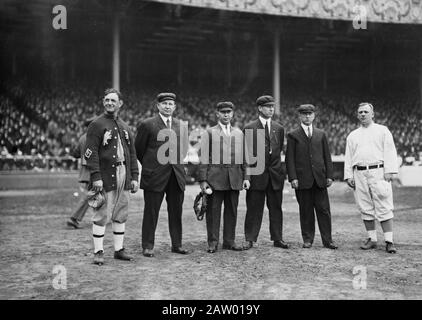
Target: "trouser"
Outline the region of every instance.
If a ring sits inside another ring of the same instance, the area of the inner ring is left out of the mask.
[[[153,249],[155,241],[155,233],[158,221],[160,208],[165,194],[166,194],[166,198],[168,215],[169,231],[173,248],[174,247],[182,247],[182,217],[184,197],[184,191],[180,189],[180,188],[173,170],[164,191],[160,192],[156,192],[144,190],[144,213],[142,225],[142,248],[147,249]]]
[[[214,190],[212,194],[208,198],[206,215],[207,237],[209,247],[217,247],[219,242],[219,236],[222,204],[224,201],[223,244],[231,246],[235,244],[235,233],[237,217],[237,211],[239,194],[239,190],[232,190],[218,191]]]
[[[381,222],[393,218],[393,208],[394,210],[392,189],[390,187],[388,197],[382,198],[378,197],[374,190],[376,182],[384,179],[384,168],[375,168],[377,169],[360,170],[354,169],[354,178],[356,187],[355,188],[354,195],[356,203],[361,213],[362,220],[374,220],[376,219]]]
[[[247,208],[245,220],[245,240],[256,242],[261,228],[264,208],[265,198],[267,199],[267,207],[269,211],[269,226],[270,236],[272,241],[283,240],[282,235],[283,214],[282,211],[282,195],[283,189],[278,190],[274,190],[272,186],[271,180],[269,180],[266,190],[248,190],[246,194],[246,200]]]
[[[315,216],[314,212],[316,212],[317,220],[323,244],[326,245],[332,242],[331,227],[331,218],[330,207],[327,188],[319,188],[315,181],[313,185],[310,189],[295,190],[297,200],[299,204],[300,220],[301,229],[303,241],[306,242],[313,243],[315,232]]]
[[[88,189],[88,182],[80,182],[79,187],[81,195],[81,198],[78,203],[76,208],[73,213],[72,212],[71,218],[78,221],[82,221],[86,213],[89,208],[88,201],[88,193],[87,195]]]
[[[105,193],[106,200],[104,204],[98,210],[94,210],[94,215],[92,219],[93,223],[99,226],[106,226],[107,222],[111,220],[111,221],[119,223],[125,223],[127,219],[128,215],[129,199],[129,190],[124,190],[126,177],[126,169],[124,165],[116,166],[116,181],[117,187],[116,189]]]

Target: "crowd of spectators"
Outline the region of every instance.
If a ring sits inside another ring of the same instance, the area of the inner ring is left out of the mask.
[[[0,149],[1,153],[0,171],[16,167],[16,156],[21,159],[30,154],[24,168],[28,169],[64,167],[75,168],[75,162],[69,157],[72,150],[84,130],[83,123],[86,118],[99,114],[103,111],[101,100],[103,89],[78,85],[57,86],[53,88],[39,86],[35,84],[25,84],[20,83],[2,85],[0,109]],[[344,155],[346,136],[359,125],[356,116],[356,107],[358,103],[366,100],[374,105],[376,122],[387,125],[392,132],[399,155],[403,158],[412,157],[417,161],[422,153],[421,138],[422,117],[418,99],[402,98],[396,95],[363,97],[358,94],[333,93],[325,94],[314,92],[306,93],[295,90],[284,91],[280,108],[281,112],[276,119],[285,127],[286,133],[299,124],[295,109],[297,105],[304,103],[312,103],[318,108],[315,125],[326,130],[332,155]],[[218,95],[184,90],[177,93],[178,98],[176,116],[188,122],[190,131],[195,133],[192,137],[199,136],[203,130],[215,123],[215,104],[222,99],[231,101],[236,105],[234,125],[241,128],[247,123],[256,117],[255,97],[245,95],[222,98]],[[124,97],[124,106],[119,115],[131,126],[134,135],[139,121],[156,114],[155,99],[157,92],[151,89],[133,87],[123,91]],[[192,144],[197,141],[193,138]]]

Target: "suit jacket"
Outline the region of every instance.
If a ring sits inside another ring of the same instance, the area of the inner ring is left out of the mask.
[[[228,190],[243,190],[243,180],[247,179],[246,170],[243,160],[243,134],[241,130],[237,128],[233,128],[229,136],[225,135],[220,125],[219,124],[208,129],[201,139],[201,163],[199,166],[199,181],[207,181],[213,190],[221,191]],[[230,146],[230,154],[228,151]]]
[[[142,121],[137,130],[137,135],[135,141],[136,154],[138,159],[142,166],[140,188],[148,191],[163,192],[167,184],[173,170],[179,186],[181,190],[185,190],[186,180],[185,168],[183,160],[186,157],[189,143],[188,136],[187,126],[181,126],[181,121],[176,118],[172,117],[171,129],[178,139],[159,139],[159,132],[163,133],[168,132],[167,128],[159,114]],[[170,152],[176,156],[170,163],[162,164],[159,162],[158,157],[166,146],[164,144],[169,145],[169,155],[171,159]]]
[[[308,138],[301,126],[289,133],[287,139],[286,164],[289,181],[297,179],[299,182],[299,189],[308,189],[312,187],[314,180],[320,188],[325,188],[327,183],[326,180],[328,178],[333,179],[333,166],[326,136],[324,131],[317,128],[313,127],[313,134],[311,139]]]
[[[283,186],[285,178],[285,171],[282,165],[281,158],[280,156],[283,149],[284,139],[284,128],[277,122],[271,120],[271,126],[270,141],[265,141],[265,169],[263,173],[258,175],[250,175],[250,184],[251,182],[250,190],[266,190],[270,178],[274,190],[280,190]],[[251,122],[245,126],[243,131],[246,136],[247,129],[251,129],[253,134],[253,143],[252,148],[245,148],[247,158],[257,157],[258,142],[257,135],[257,129],[265,129],[259,119]],[[248,166],[251,167],[256,167],[256,163]],[[270,155],[269,152],[270,148],[272,151]]]

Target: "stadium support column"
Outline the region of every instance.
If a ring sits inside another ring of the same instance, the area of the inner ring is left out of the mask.
[[[181,87],[183,83],[183,57],[182,53],[179,53],[177,57],[178,61],[177,59],[177,83],[179,87]]]
[[[227,51],[226,58],[226,90],[230,90],[232,86],[232,38],[233,38],[232,34],[232,30],[229,31],[229,32],[225,34],[226,46]]]
[[[420,41],[419,44],[419,96],[420,102],[419,100],[420,113],[422,116],[422,41]]]
[[[127,50],[126,55],[126,82],[128,85],[131,81],[131,50]]]
[[[274,64],[273,73],[273,93],[275,101],[275,112],[276,114],[280,114],[280,105],[281,101],[280,96],[280,38],[279,40],[280,35],[280,31],[279,27],[275,27],[274,40],[274,57],[273,66]]]
[[[119,36],[120,36],[119,13],[117,12],[113,12],[113,49],[112,72],[112,85],[114,89],[120,90],[120,41]]]

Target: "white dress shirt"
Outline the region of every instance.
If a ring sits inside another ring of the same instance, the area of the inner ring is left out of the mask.
[[[167,117],[163,116],[160,112],[159,114],[160,116],[166,126],[167,126],[167,120],[170,120],[170,129],[172,126],[172,117],[170,116],[171,117]]]
[[[268,123],[268,129],[270,133],[271,131],[271,118],[267,119],[263,118],[264,117],[259,116],[259,120],[260,120],[264,128],[265,128],[266,123]]]
[[[231,131],[231,127],[230,123],[226,125],[223,125],[220,121],[218,122],[222,129],[224,133],[228,136],[230,135]]]
[[[309,137],[308,132],[308,128],[309,128],[311,136],[312,136],[313,132],[313,130],[312,123],[310,126],[304,125],[306,124],[301,123],[301,125],[306,135]]]

